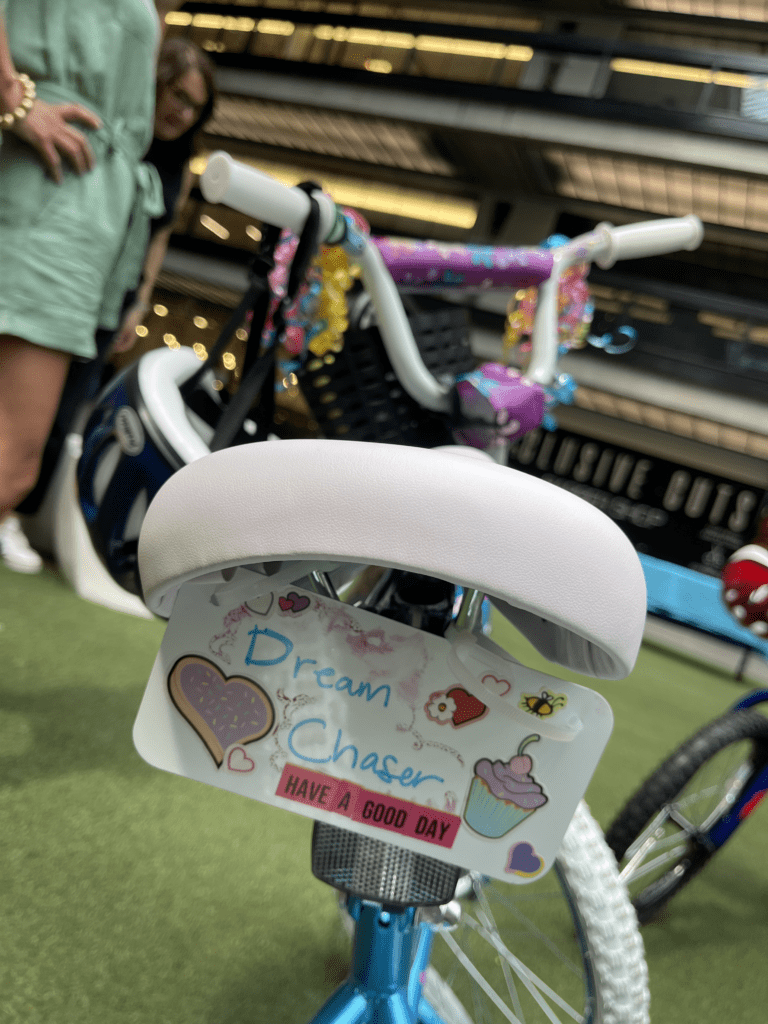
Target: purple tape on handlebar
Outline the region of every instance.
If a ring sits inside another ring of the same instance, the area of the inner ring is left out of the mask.
[[[381,253],[385,264],[397,284],[407,288],[429,289],[448,288],[490,288],[495,287],[518,288],[538,285],[550,276],[553,262],[551,251],[535,248],[514,248],[441,243],[432,241],[417,241],[376,236],[373,241]]]

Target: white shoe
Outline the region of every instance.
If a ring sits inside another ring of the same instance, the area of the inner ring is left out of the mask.
[[[13,571],[24,573],[37,573],[42,569],[43,563],[42,559],[38,553],[32,549],[22,529],[18,517],[10,514],[0,526],[0,556],[4,564]]]

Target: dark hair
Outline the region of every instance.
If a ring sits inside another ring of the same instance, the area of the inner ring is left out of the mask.
[[[164,40],[159,51],[156,76],[156,92],[158,99],[163,89],[173,85],[191,69],[199,71],[203,78],[207,92],[207,100],[196,121],[179,139],[168,142],[154,141],[151,148],[154,163],[159,160],[166,166],[183,165],[195,153],[198,134],[212,115],[216,98],[215,79],[215,67],[208,55],[195,44],[185,38],[177,37]]]

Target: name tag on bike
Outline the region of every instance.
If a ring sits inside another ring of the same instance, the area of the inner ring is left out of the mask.
[[[462,634],[448,641],[364,611],[242,570],[226,584],[220,574],[181,587],[135,723],[133,740],[140,755],[155,767],[320,820],[504,880],[523,883],[542,875],[552,864],[579,799],[583,796],[612,729],[612,709],[596,691],[523,667],[490,642]]]

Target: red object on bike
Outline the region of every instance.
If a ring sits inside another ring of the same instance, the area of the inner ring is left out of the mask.
[[[737,550],[724,568],[721,576],[722,588],[722,596],[727,608],[740,624],[748,628],[757,636],[768,636],[768,548],[754,543]]]

